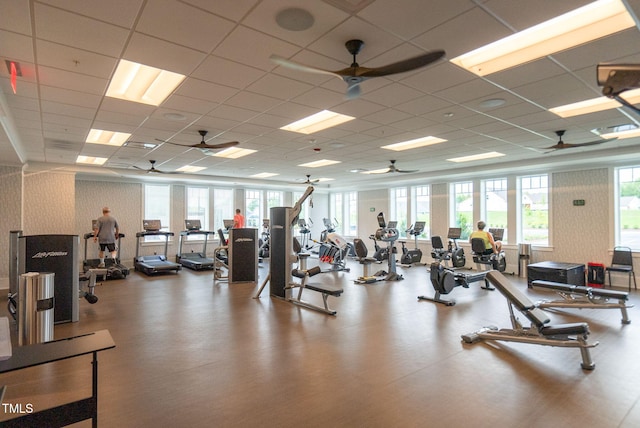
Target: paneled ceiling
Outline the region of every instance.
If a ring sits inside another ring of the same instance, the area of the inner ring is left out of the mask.
[[[640,160],[636,139],[617,140],[598,145],[551,152],[542,149],[557,142],[556,130],[566,130],[564,142],[581,143],[599,139],[592,129],[640,123],[640,116],[624,108],[562,119],[547,109],[602,95],[596,81],[596,64],[603,62],[640,63],[640,33],[637,27],[482,78],[449,63],[451,58],[589,3],[583,0],[322,0],[307,1],[281,0],[0,0],[0,115],[4,126],[0,136],[0,164],[28,164],[27,170],[56,169],[114,177],[141,177],[145,174],[133,167],[148,168],[151,159],[161,171],[173,171],[188,164],[206,169],[191,175],[161,175],[166,180],[200,179],[212,182],[250,183],[280,186],[303,181],[306,175],[333,179],[321,184],[335,188],[361,188],[386,186],[399,182],[425,182],[447,177],[572,166],[604,165]],[[301,72],[279,66],[268,58],[273,54],[323,69],[338,70],[353,62],[344,45],[348,39],[361,39],[366,43],[357,60],[362,66],[377,67],[436,49],[446,50],[445,58],[425,68],[363,82],[359,99],[345,99],[346,83],[334,77]],[[158,107],[105,97],[106,89],[120,58],[187,75],[181,85]],[[355,116],[353,121],[309,135],[280,130],[282,126],[324,109]],[[200,150],[163,143],[194,144],[201,140],[198,130],[208,130],[206,141],[213,144],[239,140],[239,147],[258,150],[251,155],[231,160],[206,155]],[[315,18],[310,28],[300,31],[285,30],[276,21],[276,14],[290,7],[304,8]],[[91,128],[131,133],[130,144],[120,147],[84,143]],[[429,135],[446,139],[446,143],[400,152],[388,151],[380,146]],[[351,170],[374,170],[387,167],[393,158],[399,168],[419,171],[411,174],[366,175]],[[504,153],[504,157],[459,164],[446,159],[492,151]],[[14,95],[5,61],[19,61],[22,72]],[[103,166],[77,166],[77,155],[109,158]],[[297,166],[320,158],[341,161],[319,169]],[[640,0],[626,1],[632,12],[640,12]],[[265,179],[250,179],[251,175],[265,172],[279,174]],[[156,148],[146,149],[141,143],[154,143]]]

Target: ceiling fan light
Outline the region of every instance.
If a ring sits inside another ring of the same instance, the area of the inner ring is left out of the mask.
[[[431,145],[436,144],[448,141],[439,137],[428,136],[392,144],[383,146],[380,148],[396,151],[400,151],[412,149]]]
[[[107,89],[106,96],[150,105],[158,106],[166,99],[185,78],[186,76],[168,71],[121,59]]]
[[[503,70],[564,50],[613,34],[634,26],[635,22],[621,0],[598,0],[591,3],[494,42],[452,59],[451,62],[479,76],[483,76]]]

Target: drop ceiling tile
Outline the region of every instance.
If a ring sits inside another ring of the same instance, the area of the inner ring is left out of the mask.
[[[192,73],[192,77],[210,82],[241,89],[246,87],[257,80],[265,74],[264,71],[214,56],[210,56]]]
[[[256,112],[265,112],[283,102],[280,99],[259,94],[248,91],[242,91],[227,100],[226,103],[231,106],[252,110]]]
[[[42,0],[41,3],[45,3],[77,14],[86,16],[120,26],[130,28],[133,24],[143,2],[142,0],[111,0],[108,2],[89,2],[82,0]]]
[[[102,95],[106,90],[108,82],[106,79],[75,73],[49,67],[39,66],[38,69],[40,84],[50,86],[97,95]]]
[[[214,103],[222,103],[239,92],[238,89],[189,77],[176,89],[175,94],[183,96],[202,100]]]
[[[125,29],[100,21],[47,6],[40,3],[35,3],[34,12],[37,37],[61,44],[82,49],[109,56],[118,57],[121,52],[129,32]]]
[[[363,96],[364,99],[390,107],[405,103],[425,95],[415,89],[398,83],[393,83],[373,91],[367,91]]]
[[[440,62],[408,77],[402,80],[402,84],[412,87],[426,94],[432,94],[473,80],[477,77],[471,73],[456,66],[449,62]]]
[[[6,1],[2,8],[2,14],[0,14],[0,29],[28,36],[32,36],[30,13],[30,2],[11,2],[11,6]],[[0,32],[4,36],[4,32]],[[5,52],[3,48],[2,52]]]
[[[206,101],[201,99],[192,98],[174,94],[169,97],[162,105],[163,108],[173,110],[177,113],[184,112],[197,114],[198,115],[204,115],[210,112],[218,106],[218,103]]]
[[[32,41],[30,37],[25,35],[2,30],[0,30],[0,52],[2,52],[2,58],[12,61],[31,63],[35,63],[34,58]],[[2,75],[8,75],[4,61],[2,61]]]
[[[252,84],[247,87],[247,90],[263,95],[284,100],[292,99],[310,90],[313,87],[303,82],[296,81],[272,74],[267,74]]]
[[[39,65],[91,76],[103,79],[109,79],[115,69],[117,63],[117,59],[107,56],[101,55],[75,48],[53,43],[43,40],[37,40],[38,61]]]
[[[541,0],[536,2],[536,7],[532,9],[530,3],[525,0],[490,0],[485,3],[485,7],[498,17],[509,23],[516,31],[520,31],[548,20],[554,17],[565,13],[585,5],[591,2],[590,0],[568,0],[560,2],[552,0]],[[526,13],[522,12],[526,9]]]
[[[412,116],[406,113],[396,110],[390,109],[386,109],[386,110],[378,112],[362,117],[362,119],[366,120],[370,122],[387,125],[392,123],[411,118]]]
[[[90,120],[92,120],[95,114],[95,109],[93,108],[84,107],[48,101],[42,101],[41,108],[43,113],[50,113],[57,114],[71,118],[75,117]]]
[[[216,47],[231,31],[234,27],[234,23],[192,6],[173,0],[155,0],[146,4],[144,11],[136,28],[137,31],[165,40],[169,40],[177,44],[206,53],[212,52]]]
[[[321,109],[332,110],[334,106],[344,103],[344,94],[316,87],[293,99],[294,102],[316,108]]]
[[[184,3],[190,4],[198,8],[209,11],[211,13],[228,19],[234,21],[239,22],[250,10],[254,8],[256,4],[261,2],[261,0],[217,0],[213,2],[210,0],[184,0]]]
[[[42,100],[59,102],[89,108],[97,108],[100,103],[102,97],[97,94],[91,94],[57,87],[53,87],[44,85],[40,85],[40,92]]]
[[[132,36],[123,55],[124,58],[130,61],[185,75],[192,73],[204,60],[206,56],[204,53],[137,32],[132,35]],[[157,55],[157,52],[163,52],[163,55]]]

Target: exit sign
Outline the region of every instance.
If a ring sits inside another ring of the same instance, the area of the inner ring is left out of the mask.
[[[576,199],[578,200],[573,200],[573,206],[584,206],[585,204],[585,200],[583,199]]]

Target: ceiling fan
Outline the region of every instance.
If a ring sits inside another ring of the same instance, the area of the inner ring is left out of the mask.
[[[301,184],[309,185],[313,186],[321,180],[317,179],[312,180],[311,181],[309,173],[306,176],[306,181],[298,183]]]
[[[214,144],[208,144],[205,142],[205,138],[209,131],[203,130],[199,130],[198,132],[201,136],[202,140],[198,143],[190,145],[184,145],[164,140],[158,140],[172,145],[193,148],[202,150],[206,154],[210,150],[216,150],[223,149],[235,146],[239,144],[238,140],[224,143]]]
[[[602,144],[603,143],[617,139],[618,138],[605,139],[584,143],[579,143],[575,144],[569,143],[565,143],[562,139],[563,135],[565,134],[565,130],[556,130],[555,133],[559,139],[555,145],[544,148],[547,150],[556,150],[572,148]]]
[[[376,174],[397,173],[414,173],[419,171],[417,170],[402,170],[400,169],[395,166],[395,160],[391,160],[389,165],[386,171],[374,172],[373,171],[370,173]]]
[[[181,172],[171,171],[164,171],[156,169],[155,166],[156,160],[149,160],[151,167],[148,169],[141,168],[137,166],[133,165],[133,167],[139,170],[143,171],[147,173],[151,173],[170,174],[178,174]]]
[[[348,67],[341,70],[333,71],[325,70],[297,63],[276,55],[270,57],[272,61],[282,66],[305,72],[335,76],[340,78],[347,83],[347,99],[356,99],[360,94],[360,83],[370,78],[390,75],[409,71],[426,66],[442,58],[445,54],[445,50],[437,50],[380,67],[373,68],[361,67],[356,61],[356,56],[360,52],[364,45],[364,41],[355,39],[347,41],[345,45],[350,54],[353,56],[353,63]]]

